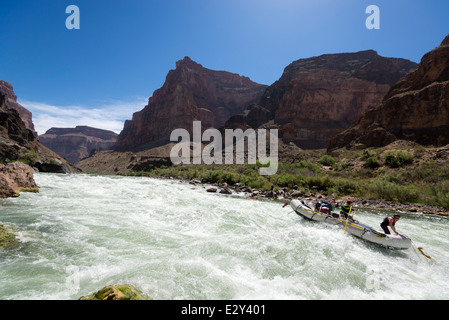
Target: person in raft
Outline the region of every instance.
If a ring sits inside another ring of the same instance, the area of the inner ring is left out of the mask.
[[[390,234],[388,227],[390,227],[395,234],[399,234],[398,233],[395,228],[395,226],[396,222],[400,219],[400,215],[398,214],[396,214],[392,217],[386,217],[380,225],[383,230],[384,230],[385,234]]]
[[[349,212],[350,213],[352,205],[352,201],[351,200],[347,200],[341,207],[340,212],[340,214],[344,216],[345,219],[349,218],[348,217]]]

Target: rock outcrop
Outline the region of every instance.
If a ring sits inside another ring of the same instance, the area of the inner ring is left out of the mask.
[[[77,126],[74,128],[51,128],[43,135],[38,136],[41,143],[58,154],[72,164],[76,164],[82,159],[89,156],[93,152],[100,150],[108,150],[115,144],[118,135],[114,132],[85,126]]]
[[[32,131],[26,127],[19,114],[15,109],[9,108],[8,103],[9,103],[7,95],[1,92],[0,93],[0,163],[6,163],[20,159],[31,165],[38,161],[42,163],[59,163],[64,164],[65,160],[52,151],[47,148],[40,143]]]
[[[365,114],[348,129],[337,136],[330,142],[328,147],[329,151],[343,147],[352,148],[382,147],[397,139],[413,141],[423,145],[443,146],[449,143],[449,36],[447,36],[440,46],[424,55],[418,67],[394,85],[385,97],[380,105]]]
[[[162,141],[161,145],[168,142],[171,133],[174,129],[182,128],[192,132],[192,124],[195,119],[201,121],[204,128],[215,127],[220,127],[233,115],[243,112],[247,105],[258,100],[262,95],[267,86],[258,84],[243,76],[225,71],[217,71],[208,69],[186,57],[182,60],[177,62],[175,70],[170,70],[162,87],[154,92],[153,96],[149,99],[148,104],[144,109],[134,114],[132,119],[125,122],[124,128],[118,138],[114,150],[143,150],[157,145],[158,141]]]
[[[134,287],[129,285],[120,285],[114,286],[110,285],[112,286],[107,286],[96,292],[90,295],[84,296],[79,298],[79,300],[139,300],[150,300],[147,296]]]
[[[19,114],[15,109],[9,108],[8,101],[9,99],[6,94],[0,92],[0,159],[7,158],[14,160],[18,158],[21,151],[26,148],[37,151],[36,138],[31,130],[26,127]]]
[[[21,191],[27,191],[36,192],[38,191],[38,187],[34,179],[34,170],[29,166],[23,163],[19,162],[15,162],[7,165],[0,164],[0,198],[6,198],[11,197],[18,196]]]
[[[280,129],[280,136],[286,143],[293,142],[301,148],[306,149],[326,148],[330,139],[340,132],[346,129],[356,120],[368,110],[377,106],[393,84],[416,67],[415,63],[402,59],[382,57],[372,50],[353,53],[329,54],[295,61],[285,68],[284,72],[280,79],[270,86],[258,102],[250,105],[243,114],[237,115],[230,118],[224,127],[231,128],[256,128],[264,126],[276,127]]]
[[[19,114],[20,117],[24,123],[26,127],[31,130],[36,136],[37,134],[35,131],[34,125],[32,119],[32,113],[24,107],[17,102],[17,97],[13,90],[13,86],[9,83],[0,79],[0,91],[7,95],[8,104],[9,108],[15,109]]]

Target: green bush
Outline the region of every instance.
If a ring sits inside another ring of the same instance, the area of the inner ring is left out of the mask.
[[[384,159],[385,165],[386,165],[391,168],[397,168],[405,166],[403,165],[411,164],[413,161],[413,156],[407,153],[399,151],[400,152],[391,152],[386,155]]]
[[[403,186],[390,181],[383,177],[372,180],[367,186],[367,190],[374,196],[379,199],[394,201],[398,201],[402,203],[409,202],[416,202],[419,198],[419,192],[417,188],[413,185],[409,185]]]
[[[359,190],[359,184],[356,182],[351,180],[343,179],[337,179],[335,183],[335,189],[339,195],[349,195],[356,194]]]
[[[284,172],[281,173],[276,175],[274,175],[270,177],[270,181],[275,185],[280,187],[284,187],[293,188],[293,186],[298,185],[304,185],[304,181],[301,176]]]
[[[316,187],[320,190],[324,190],[326,191],[334,186],[334,182],[327,176],[315,176],[313,177],[309,177],[306,179],[306,183],[310,188],[315,187]]]
[[[29,165],[33,165],[38,161],[39,157],[39,156],[35,151],[31,151],[23,155],[18,159],[19,161]]]
[[[267,180],[261,176],[257,177],[259,178],[253,179],[244,184],[252,188],[261,189],[266,189],[268,184],[267,185]]]
[[[440,181],[439,183],[433,184],[430,186],[431,194],[432,199],[435,199],[428,203],[431,204],[439,205],[445,208],[449,208],[449,181],[445,180],[446,181]]]
[[[362,154],[360,158],[362,160],[367,160],[367,159],[375,156],[375,155],[372,151],[365,149]]]
[[[329,155],[324,155],[317,161],[321,164],[327,166],[333,166],[337,161],[337,159]]]
[[[449,194],[444,194],[446,195],[442,195],[437,199],[437,203],[441,206],[447,209],[449,209]]]
[[[363,167],[367,168],[376,169],[380,167],[380,164],[377,158],[378,157],[372,156],[366,159],[364,165],[363,163]]]

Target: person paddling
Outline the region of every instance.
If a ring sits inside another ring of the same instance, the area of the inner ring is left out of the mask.
[[[340,214],[344,216],[345,219],[347,219],[349,214],[352,209],[352,204],[353,204],[351,200],[347,200],[341,207]]]
[[[389,227],[392,229],[395,234],[399,234],[398,233],[395,228],[395,226],[396,222],[400,219],[400,215],[398,214],[396,214],[392,217],[386,217],[380,225],[383,230],[384,230],[385,234],[390,234],[390,232],[388,228]]]

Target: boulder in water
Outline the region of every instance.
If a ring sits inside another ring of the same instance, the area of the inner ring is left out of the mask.
[[[81,297],[79,300],[150,300],[149,298],[137,289],[129,285],[120,285],[114,286],[110,285],[105,287],[97,292],[93,293],[93,294]]]
[[[0,165],[0,198],[5,198],[17,196],[22,191],[30,191],[37,192],[39,188],[34,180],[34,170],[29,166],[21,162],[16,162],[5,165]]]

